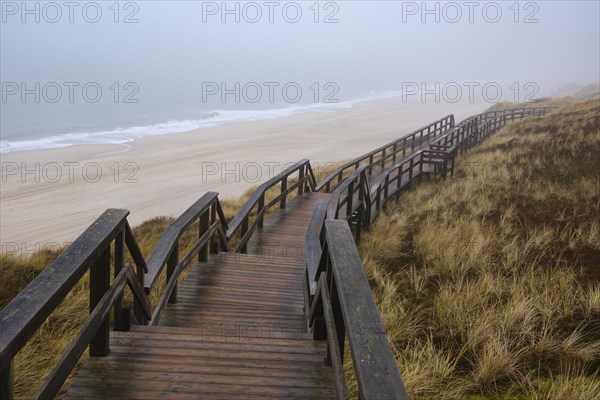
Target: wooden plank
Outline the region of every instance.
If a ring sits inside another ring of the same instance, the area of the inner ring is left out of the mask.
[[[282,398],[298,398],[319,397],[334,398],[335,394],[328,388],[297,388],[281,386],[248,386],[239,383],[213,384],[208,384],[185,382],[133,380],[103,380],[95,378],[79,378],[74,386],[74,393],[81,392],[82,388],[86,387],[93,390],[85,392],[92,396],[97,393],[109,392],[121,398],[129,398],[131,394],[143,391],[160,392],[166,392],[165,398],[179,399],[181,393],[195,395],[196,399],[215,394],[226,394],[233,398],[246,398],[246,396],[258,396]]]

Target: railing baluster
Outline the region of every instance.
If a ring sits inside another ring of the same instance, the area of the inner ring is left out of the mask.
[[[199,222],[199,233],[198,238],[201,238],[204,233],[208,231],[209,225],[209,211],[208,209],[201,214]],[[204,262],[208,261],[208,242],[202,246],[198,254],[198,262]]]
[[[125,261],[125,228],[117,235],[115,239],[114,262],[114,266],[113,277],[116,278],[121,271],[124,265]],[[125,331],[129,330],[129,326],[124,325],[122,320],[121,313],[125,310],[122,310],[122,300],[123,296],[121,294],[116,301],[113,307],[114,311],[114,331]]]
[[[329,285],[329,288],[332,311],[333,311],[335,327],[336,327],[337,338],[341,360],[343,363],[344,356],[345,338],[346,334],[341,307],[337,290],[337,287],[335,283],[335,277],[330,272],[331,278]]]
[[[303,193],[304,185],[303,180],[304,182],[305,170],[305,165],[298,170],[298,179],[300,183],[298,187],[298,191],[297,192],[298,196],[301,196]]]
[[[249,219],[247,215],[243,220],[241,226],[241,230],[240,237],[243,239],[248,231],[249,223]],[[245,242],[241,249],[241,253],[247,253],[247,242]]]
[[[5,400],[14,400],[14,361],[11,360],[7,367],[0,371],[0,399]]]
[[[218,199],[210,208],[210,225],[214,224],[217,220],[217,215]],[[217,234],[217,238],[211,238],[210,243],[210,254],[218,254],[219,250],[219,241],[218,236]]]
[[[287,189],[287,176],[284,176],[281,182],[281,193],[283,194]],[[285,195],[283,195],[280,201],[280,207],[281,209],[285,209],[286,207],[286,202],[287,196]]]
[[[353,200],[354,192],[354,181],[352,181],[349,185],[348,187],[346,207],[346,216],[351,217],[352,213]]]
[[[258,208],[258,210],[262,210],[264,207],[264,205],[265,197],[263,193],[259,198],[257,206]],[[258,218],[257,227],[259,228],[263,228],[264,222],[264,215],[260,215]],[[242,237],[244,234],[246,233],[242,233]]]
[[[93,264],[90,270],[90,314],[110,287],[110,244],[102,252],[98,258]],[[106,356],[109,352],[109,322],[107,318],[102,324],[94,337],[91,341],[89,346],[90,356]]]
[[[179,245],[178,239],[168,259],[167,264],[167,274],[166,278],[168,283],[171,279],[177,265],[179,261]],[[169,296],[168,303],[171,304],[177,304],[177,284],[176,282],[171,295]]]

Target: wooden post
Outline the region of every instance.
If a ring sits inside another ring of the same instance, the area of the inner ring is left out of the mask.
[[[5,400],[14,400],[14,361],[11,360],[10,364],[6,368],[0,372],[0,399]]]
[[[386,199],[388,198],[389,184],[389,175],[387,175],[385,176],[384,191],[384,199]]]
[[[241,226],[241,230],[240,237],[243,238],[245,238],[244,237],[248,231],[249,222],[248,217],[247,215],[243,220]],[[246,242],[241,249],[241,253],[247,253],[247,242]]]
[[[142,305],[138,299],[134,298],[134,315],[138,323],[145,325],[148,321]],[[145,272],[143,266],[136,266],[136,274],[139,282],[142,288],[144,287]]]
[[[210,225],[214,224],[217,220],[217,211],[218,201],[217,201],[211,206],[210,211]],[[219,239],[217,239],[211,238],[210,247],[210,254],[217,254],[219,251]]]
[[[407,145],[407,140],[408,139],[404,138],[403,143],[403,151],[402,156],[404,157],[406,155]]]
[[[298,177],[299,181],[298,192],[298,196],[301,196],[303,193],[304,186],[305,166],[301,166],[299,170],[299,175]]]
[[[281,186],[281,193],[284,193],[287,189],[287,176],[286,176],[282,179]],[[286,207],[286,200],[287,196],[285,195],[284,194],[280,201],[280,207],[281,209],[285,209]]]
[[[200,216],[199,227],[199,239],[206,232],[208,231],[209,225],[209,210],[207,210]],[[208,261],[208,243],[201,248],[198,254],[198,262],[204,262]]]
[[[121,271],[124,265],[125,261],[125,228],[120,232],[119,232],[115,238],[114,269],[113,273],[113,277],[116,278]],[[115,302],[113,309],[114,315],[114,331],[128,331],[130,326],[122,326],[121,323],[122,301],[123,295],[121,294]]]
[[[419,168],[419,174],[418,178],[419,184],[422,180],[423,166],[423,160],[424,156],[423,152],[420,153]]]
[[[260,214],[260,212],[264,207],[264,194],[263,194],[259,197],[258,204],[258,211]],[[263,228],[264,218],[263,214],[262,216],[261,214],[257,223],[257,227],[260,229],[261,228]]]
[[[361,236],[362,222],[363,218],[364,204],[360,204],[358,209],[356,225],[355,232],[355,239],[356,243],[360,242]]]
[[[90,272],[90,313],[92,312],[103,296],[109,289],[110,285],[110,245],[108,245],[91,267]],[[102,357],[108,355],[109,351],[109,322],[107,317],[100,326],[94,337],[91,341],[89,346],[90,356],[95,356]]]
[[[364,225],[365,227],[369,226],[370,222],[371,212],[370,193],[370,189],[367,185],[366,175],[363,170],[360,176],[360,180],[359,184],[360,186],[359,197],[359,201],[363,207],[364,215],[361,219],[364,219]]]
[[[382,152],[381,167],[383,170],[385,166],[385,159],[386,153],[386,149],[384,148]]]
[[[332,308],[336,330],[341,359],[343,363],[345,340],[345,327],[343,319],[343,316],[335,282],[336,278],[332,276],[329,287]]]
[[[354,181],[351,181],[348,187],[346,214],[347,217],[351,217],[352,213],[354,185]]]
[[[374,157],[372,154],[369,158],[369,164],[368,169],[370,176],[372,173],[372,169],[374,158]]]
[[[171,279],[174,271],[179,261],[178,257],[178,253],[179,243],[177,242],[167,261],[167,274],[166,278],[168,283]],[[168,300],[168,303],[173,304],[177,304],[177,283],[175,283],[173,290]]]
[[[397,143],[394,143],[393,148],[393,152],[392,163],[395,163],[397,156]]]
[[[366,180],[366,176],[364,172],[364,170],[359,176],[359,194],[358,199],[361,204],[364,200],[365,196],[369,196],[368,190],[368,188],[366,194],[365,192]]]

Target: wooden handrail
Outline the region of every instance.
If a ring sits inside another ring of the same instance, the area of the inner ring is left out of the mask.
[[[265,214],[270,208],[279,203],[281,209],[285,209],[287,196],[297,190],[298,196],[307,191],[313,191],[315,186],[315,181],[313,172],[309,160],[303,159],[268,180],[260,185],[249,198],[230,222],[227,231],[227,239],[231,240],[238,231],[240,231],[240,242],[234,251],[245,253],[247,250],[247,243],[257,228],[261,228],[263,224]],[[281,192],[273,200],[266,204],[265,201],[266,192],[277,184],[281,184]],[[298,171],[298,180],[288,188],[288,178]],[[257,208],[256,217],[251,226],[249,223],[250,215],[255,207]]]
[[[89,345],[91,355],[104,356],[108,353],[109,323],[103,302],[108,293],[112,293],[110,286],[110,243],[115,242],[114,270],[116,276],[127,276],[134,297],[136,310],[135,317],[143,323],[150,317],[150,305],[142,288],[142,278],[146,266],[127,221],[129,210],[115,209],[108,209],[47,267],[34,279],[8,304],[0,312],[0,374],[2,378],[2,387],[0,387],[0,398],[12,398],[12,360],[42,324],[80,280],[86,271],[90,270],[90,318],[69,348],[68,353],[63,360],[65,366],[57,366],[47,382],[40,390],[40,396],[58,390],[84,350]],[[121,287],[108,307],[115,306],[115,329],[128,329],[122,321],[129,321],[129,311],[121,309]],[[137,275],[133,273],[130,266],[124,264],[126,246],[137,265]]]
[[[183,233],[187,231],[194,222],[199,221],[199,239],[190,251],[181,259],[187,261],[184,266],[190,262],[193,256],[198,255],[199,261],[207,261],[209,249],[209,241],[216,233],[220,241],[210,248],[210,253],[217,253],[219,246],[222,251],[228,251],[227,240],[224,233],[227,227],[226,221],[218,199],[218,192],[207,192],[169,226],[158,242],[147,261],[148,267],[145,290],[149,294],[154,287],[166,265],[167,273],[167,285],[170,303],[175,303],[177,295],[177,277],[182,270],[179,258],[179,241]],[[153,315],[153,320],[162,313],[162,308]],[[207,232],[211,233],[205,238]]]
[[[352,168],[357,169],[363,162],[368,161],[369,174],[372,173],[373,167],[378,166],[384,167],[387,160],[391,158],[394,163],[398,155],[401,151],[403,157],[409,148],[414,152],[414,149],[433,138],[454,127],[454,115],[450,114],[408,134],[344,164],[331,173],[326,177],[316,186],[315,191],[320,191],[324,188],[327,193],[333,191],[343,180],[345,171]],[[332,181],[337,177],[337,184],[332,187]],[[375,160],[375,156],[381,153],[379,160]]]
[[[307,292],[310,296],[313,296],[315,292],[318,278],[317,273],[321,255],[321,247],[323,227],[327,212],[327,208],[328,202],[325,200],[318,200],[315,205],[307,231],[305,238],[307,253],[307,274],[306,278],[308,283]]]
[[[395,163],[398,153],[402,152],[402,156],[406,156],[406,150],[410,147],[413,152],[416,148],[416,137],[419,135],[423,136],[423,132],[430,129],[430,127],[435,126],[442,121],[451,119],[451,123],[441,126],[446,127],[441,132],[436,129],[432,135],[425,135],[426,140],[421,140],[419,144],[428,143],[437,143],[445,137],[449,135],[457,136],[464,135],[467,130],[471,132],[476,128],[477,124],[481,123],[493,118],[510,116],[512,121],[516,119],[531,116],[540,116],[558,107],[541,107],[537,108],[524,108],[503,110],[487,112],[475,115],[466,119],[456,126],[454,120],[454,115],[449,115],[422,128],[406,136],[391,142],[342,165],[317,184],[315,191],[320,191],[324,189],[328,192],[332,191],[338,185],[344,180],[344,172],[349,169],[356,168],[364,162],[368,160],[369,172],[371,175],[373,167],[381,165],[384,169],[386,160],[392,157],[392,163]],[[374,157],[381,152],[381,158],[374,161]],[[332,181],[337,178],[337,183],[332,186]]]
[[[306,307],[309,324],[312,328],[315,339],[328,340],[328,353],[327,362],[333,364],[338,398],[347,398],[347,387],[342,369],[345,339],[347,338],[358,385],[359,397],[363,399],[408,399],[398,368],[374,300],[348,224],[343,220],[325,220],[323,225],[325,233],[322,245],[322,255],[317,289],[310,301],[310,307]]]

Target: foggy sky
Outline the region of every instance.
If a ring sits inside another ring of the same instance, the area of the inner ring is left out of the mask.
[[[401,90],[403,82],[494,81],[536,81],[542,90],[552,90],[567,82],[591,83],[599,80],[599,1],[540,1],[519,3],[519,21],[515,23],[514,2],[497,2],[503,14],[496,24],[485,20],[482,9],[488,2],[477,2],[470,22],[466,2],[455,2],[452,7],[443,2],[438,3],[440,22],[435,21],[436,15],[421,15],[422,2],[354,1],[320,2],[319,23],[314,22],[313,2],[296,2],[302,11],[302,17],[294,24],[283,19],[283,6],[291,2],[275,2],[274,22],[270,23],[265,2],[257,2],[263,17],[256,23],[249,22],[244,17],[254,18],[255,7],[245,9],[252,14],[244,15],[242,10],[247,2],[238,2],[240,22],[236,24],[234,15],[211,15],[206,14],[207,6],[221,8],[222,2],[179,1],[134,1],[136,23],[123,23],[123,19],[134,7],[124,9],[126,2],[120,2],[119,23],[113,21],[112,1],[99,2],[103,15],[98,23],[89,23],[82,16],[83,1],[74,11],[74,23],[68,22],[67,7],[62,7],[63,17],[56,23],[47,22],[42,14],[39,24],[31,14],[22,22],[20,9],[15,16],[9,2],[2,1],[1,64],[2,81],[138,81],[147,99],[158,102],[177,97],[197,98],[203,82],[337,82],[341,93],[356,93],[371,90]],[[338,22],[324,24],[325,15],[333,11]],[[455,24],[447,20],[456,18],[454,5],[463,13]],[[536,23],[524,23],[525,16],[533,12]],[[406,13],[414,7],[420,8],[415,15]],[[494,9],[488,7],[489,17],[494,18]],[[427,7],[434,9],[436,2],[428,2]],[[227,7],[234,8],[237,2],[229,2]],[[292,18],[294,8],[287,8]]]

